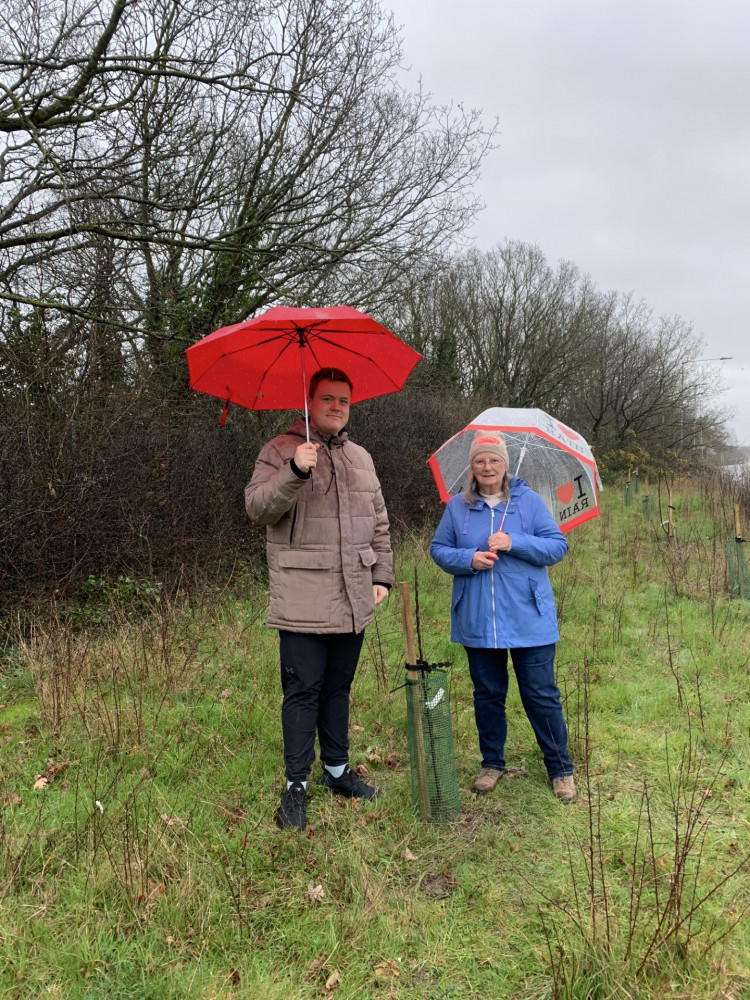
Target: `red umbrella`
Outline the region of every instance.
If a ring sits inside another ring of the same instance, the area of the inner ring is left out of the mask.
[[[253,410],[306,408],[308,377],[318,369],[332,367],[343,369],[353,382],[352,403],[400,390],[421,355],[369,316],[351,307],[340,306],[324,309],[276,307],[250,320],[219,329],[186,350],[191,388],[226,400],[223,419],[231,402]]]

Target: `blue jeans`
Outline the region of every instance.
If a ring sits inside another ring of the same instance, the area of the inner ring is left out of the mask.
[[[545,766],[550,779],[574,773],[567,747],[567,731],[562,709],[560,692],[555,681],[554,671],[555,643],[548,645],[511,649],[510,652],[522,703],[543,755]],[[508,650],[466,647],[470,672],[474,687],[474,707],[483,767],[502,771],[505,767],[504,749],[507,732],[507,724],[505,707],[509,680],[507,665]]]

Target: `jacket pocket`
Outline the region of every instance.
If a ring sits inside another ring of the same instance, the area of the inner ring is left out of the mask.
[[[552,601],[551,594],[548,594],[544,591],[548,588],[541,588],[538,581],[533,578],[529,578],[531,597],[535,604],[538,612],[541,616],[547,613],[552,609]]]
[[[377,561],[377,556],[371,547],[363,549],[357,549],[363,566],[368,567],[374,566]]]
[[[279,552],[279,575],[278,586],[272,594],[268,617],[275,621],[283,621],[293,625],[321,625],[330,622],[333,591],[333,554],[329,552],[297,549]]]
[[[452,598],[452,619],[457,632],[463,637],[468,638],[481,636],[483,632],[478,611],[478,594],[472,594],[473,589],[468,578],[464,577],[455,577]]]

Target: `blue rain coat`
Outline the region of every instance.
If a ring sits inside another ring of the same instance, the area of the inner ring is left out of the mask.
[[[491,569],[476,571],[470,567],[475,552],[489,550],[488,537],[500,528],[505,510],[505,501],[492,509],[481,498],[469,508],[461,495],[454,496],[447,505],[431,545],[431,556],[442,569],[454,576],[451,611],[451,640],[465,646],[485,648],[509,648],[539,646],[557,642],[559,637],[556,609],[547,567],[561,561],[567,550],[567,542],[541,498],[519,476],[511,480],[509,503],[503,529],[513,539],[510,552],[500,552]]]

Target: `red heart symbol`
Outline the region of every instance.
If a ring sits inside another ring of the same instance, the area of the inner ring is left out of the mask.
[[[568,505],[573,498],[574,490],[574,486],[573,482],[569,481],[556,489],[559,500],[565,505]]]

